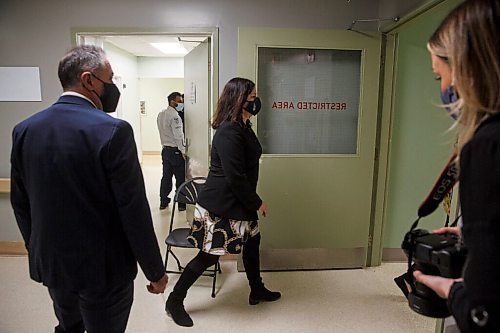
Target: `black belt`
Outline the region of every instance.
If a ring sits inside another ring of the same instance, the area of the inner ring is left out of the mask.
[[[163,148],[168,150],[177,151],[178,149],[177,147],[165,146],[163,146]]]

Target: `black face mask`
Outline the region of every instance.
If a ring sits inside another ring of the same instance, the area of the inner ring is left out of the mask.
[[[261,102],[259,97],[256,97],[254,101],[247,101],[248,105],[245,107],[244,108],[246,111],[255,116],[256,115],[258,114],[261,109]]]
[[[99,98],[102,104],[104,112],[109,113],[115,112],[120,96],[120,92],[116,85],[112,83],[105,82],[98,77],[92,73],[92,75],[104,84],[104,93],[100,96],[94,91],[93,91]]]

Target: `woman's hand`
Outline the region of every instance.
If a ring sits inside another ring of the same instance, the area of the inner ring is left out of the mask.
[[[263,217],[266,217],[267,215],[268,206],[267,205],[265,202],[262,202],[261,206],[260,206],[258,211],[260,212]]]
[[[432,231],[432,233],[439,234],[444,234],[448,233],[456,235],[459,237],[461,237],[461,228],[459,227],[442,227],[438,229]]]
[[[437,293],[437,295],[444,299],[448,299],[449,292],[453,283],[464,280],[462,279],[454,279],[437,276],[423,274],[422,272],[418,271],[413,271],[413,275],[417,281],[425,285]]]

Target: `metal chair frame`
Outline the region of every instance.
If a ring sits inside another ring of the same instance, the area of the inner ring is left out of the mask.
[[[196,177],[182,183],[177,190],[173,200],[172,211],[170,220],[169,233],[165,241],[167,248],[165,259],[165,272],[168,273],[181,274],[185,267],[182,266],[179,259],[172,250],[172,247],[191,248],[196,248],[186,239],[190,232],[190,228],[173,228],[174,218],[177,204],[180,203],[192,205],[196,205],[199,190],[202,188],[206,179],[205,177]],[[215,298],[215,289],[217,273],[222,273],[219,261],[217,264],[213,266],[213,269],[208,269],[201,275],[213,277],[211,298]],[[178,270],[175,271],[167,269],[169,254],[176,260]]]

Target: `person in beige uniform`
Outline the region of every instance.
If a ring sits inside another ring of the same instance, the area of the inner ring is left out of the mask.
[[[169,106],[158,114],[157,122],[162,146],[162,154],[163,174],[160,187],[160,209],[162,210],[167,208],[171,200],[168,196],[172,190],[172,177],[175,176],[177,189],[185,180],[185,151],[183,127],[183,122],[176,109],[177,105],[182,102],[182,95],[178,92],[172,92],[168,97]],[[179,212],[186,209],[185,204],[179,204]]]

